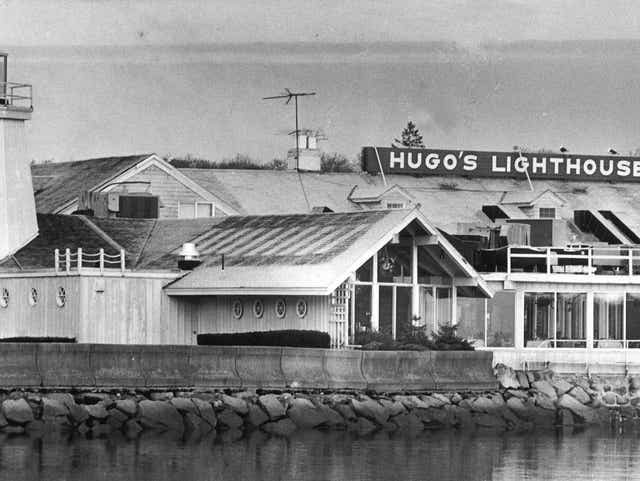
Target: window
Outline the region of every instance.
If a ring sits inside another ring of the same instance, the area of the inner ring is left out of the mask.
[[[65,306],[67,298],[66,293],[64,287],[59,287],[56,294],[56,305],[61,308]]]
[[[575,348],[586,347],[586,293],[525,293],[524,301],[525,347],[554,347]]]
[[[286,303],[284,299],[285,298],[280,298],[276,301],[275,308],[275,313],[278,318],[284,318],[286,314]]]
[[[236,299],[233,303],[232,308],[232,312],[233,316],[235,319],[239,319],[242,317],[243,313],[244,310],[242,301],[238,299]]]
[[[387,209],[403,209],[405,206],[405,204],[401,202],[387,202],[386,207],[387,205]]]
[[[31,288],[29,294],[29,299],[28,297],[29,305],[34,306],[37,304],[38,300],[38,293],[37,289],[33,288]]]
[[[191,202],[193,203],[185,202],[186,203],[180,202],[178,206],[178,218],[194,218],[213,217],[215,213],[215,209],[213,203],[205,202]]]
[[[412,266],[412,250],[411,246],[390,243],[378,252],[378,282],[385,283],[412,283],[411,277],[412,273],[411,264]]]
[[[303,318],[306,316],[307,312],[307,302],[303,299],[301,299],[297,301],[296,306],[296,313],[299,318]]]
[[[7,308],[9,304],[10,297],[9,292],[7,288],[3,288],[0,292],[0,307],[5,308]]]
[[[640,293],[595,293],[594,298],[593,316],[594,320],[594,348],[623,348],[627,342],[629,348],[640,348]]]
[[[262,318],[262,317],[264,313],[264,305],[262,300],[259,299],[254,301],[253,306],[253,312],[255,317],[258,318]]]
[[[539,218],[556,218],[556,209],[554,208],[548,208],[542,207],[540,208],[539,209]]]

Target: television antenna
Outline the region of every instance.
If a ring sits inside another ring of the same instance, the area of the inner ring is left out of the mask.
[[[296,138],[296,168],[298,168],[299,160],[299,138],[300,130],[298,124],[298,97],[309,96],[315,96],[316,92],[292,92],[289,88],[284,88],[285,92],[280,95],[267,97],[264,97],[263,100],[280,99],[287,99],[285,105],[289,104],[292,98],[294,99],[295,111],[295,130],[294,130]]]

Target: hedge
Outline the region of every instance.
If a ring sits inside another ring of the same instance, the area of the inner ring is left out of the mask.
[[[77,343],[76,338],[60,337],[29,337],[25,336],[23,337],[18,337],[0,338],[0,342],[11,343]]]
[[[328,333],[311,330],[275,330],[271,331],[262,331],[239,333],[206,333],[197,335],[197,345],[232,346],[270,346],[293,347],[320,348],[330,348],[330,337]]]

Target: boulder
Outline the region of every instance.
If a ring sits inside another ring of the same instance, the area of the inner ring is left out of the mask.
[[[462,397],[459,393],[454,393],[451,397],[450,399],[452,404],[457,404],[464,399]]]
[[[494,369],[494,373],[499,383],[502,387],[507,389],[512,388],[518,389],[520,386],[515,371],[511,368],[502,364],[497,364]]]
[[[258,400],[259,403],[264,409],[269,416],[271,420],[276,420],[285,416],[286,412],[286,408],[280,400],[275,394],[267,394],[259,397]]]
[[[59,402],[66,406],[69,409],[71,406],[76,404],[74,397],[69,393],[51,393],[47,395],[45,399],[55,400]]]
[[[446,409],[434,408],[430,408],[426,409],[417,409],[412,411],[422,422],[427,428],[440,428],[440,427],[452,424],[452,419],[450,413]]]
[[[217,418],[211,404],[198,398],[192,398],[192,401],[197,408],[197,412],[201,418],[205,420],[211,427],[211,428],[215,428],[217,424]]]
[[[434,393],[429,396],[425,396],[425,397],[429,397],[435,400],[439,401],[441,406],[443,405],[450,404],[451,400],[446,396],[440,393]]]
[[[316,406],[323,414],[326,419],[325,424],[330,427],[342,427],[346,425],[344,418],[337,412],[333,409],[326,405],[319,402]]]
[[[287,412],[289,418],[300,428],[313,428],[327,422],[327,419],[321,410],[317,409],[313,403],[307,399],[301,398],[295,398],[291,400],[291,404]]]
[[[138,416],[141,425],[153,429],[166,429],[178,432],[183,432],[184,426],[182,417],[172,404],[163,401],[143,400],[138,404],[139,410]]]
[[[26,424],[26,423],[34,420],[33,412],[26,400],[21,398],[16,400],[10,399],[5,399],[2,403],[2,412],[8,421],[18,424]]]
[[[111,408],[108,412],[107,424],[111,425],[115,430],[119,430],[124,424],[128,420],[128,416],[124,413],[116,408]]]
[[[364,396],[362,400],[352,399],[352,405],[355,412],[358,416],[363,417],[376,422],[381,425],[383,424],[388,420],[389,414],[378,402],[368,397]]]
[[[557,394],[557,396],[560,396],[568,392],[574,388],[574,386],[570,383],[563,379],[552,379],[551,384],[555,390]]]
[[[529,389],[530,385],[528,377],[524,371],[518,370],[519,371],[515,371],[518,383],[522,389]]]
[[[89,418],[89,413],[84,405],[72,404],[74,405],[69,406],[69,417],[74,424],[81,424]]]
[[[529,398],[529,395],[527,391],[523,390],[518,390],[510,389],[505,392],[511,397],[516,397],[524,400]]]
[[[101,420],[107,418],[108,414],[107,410],[102,402],[98,402],[100,403],[85,406],[88,413],[90,417]]]
[[[42,399],[42,415],[43,419],[61,416],[65,417],[69,414],[69,410],[66,405],[62,401],[52,398],[46,397]]]
[[[562,408],[570,410],[574,414],[588,424],[597,422],[597,417],[594,411],[591,407],[586,406],[578,401],[572,396],[568,394],[564,394],[559,398],[558,402],[558,406]]]
[[[486,413],[496,411],[497,407],[493,400],[488,397],[480,396],[470,402],[470,406],[472,411],[477,412],[482,412]]]
[[[261,426],[261,429],[268,433],[281,436],[288,436],[297,430],[297,425],[291,420],[286,418],[273,422],[269,422]]]
[[[394,401],[386,399],[380,399],[378,402],[382,405],[384,409],[388,412],[389,416],[395,416],[400,414],[406,412],[404,405],[398,401]]]
[[[353,421],[357,419],[357,416],[351,406],[347,404],[335,404],[334,408],[343,418],[348,421]]]
[[[250,403],[248,406],[248,414],[247,419],[250,424],[255,427],[258,427],[268,422],[270,417],[257,405]]]
[[[583,404],[588,404],[591,400],[590,396],[588,395],[582,387],[577,386],[575,387],[569,391],[569,394],[575,398],[575,399]]]
[[[232,410],[229,408],[225,408],[217,414],[217,419],[220,424],[230,429],[238,429],[242,427],[244,423],[242,418]]]
[[[152,392],[149,396],[151,400],[156,401],[169,401],[174,397],[174,393],[172,392]]]
[[[540,392],[536,392],[533,399],[535,404],[540,407],[547,410],[554,411],[556,410],[555,400],[544,394]]]
[[[560,410],[559,417],[559,424],[563,426],[571,426],[575,424],[575,421],[573,415],[570,410],[564,408]]]
[[[124,399],[122,400],[117,400],[115,406],[119,410],[130,417],[136,416],[137,408],[137,403],[132,399]]]
[[[183,397],[174,397],[168,401],[180,412],[183,413],[189,412],[197,415],[198,411],[194,403],[189,398]]]
[[[222,398],[222,402],[227,406],[237,413],[241,415],[246,415],[249,411],[247,402],[243,399],[238,397],[225,395],[223,393]]]
[[[185,429],[189,433],[194,434],[204,434],[208,432],[212,429],[211,425],[195,413],[191,412],[186,412],[184,416]]]
[[[112,401],[111,397],[109,394],[98,392],[90,392],[86,393],[83,393],[80,397],[81,402],[86,405],[95,404],[99,402],[107,403]]]
[[[410,410],[416,408],[426,409],[430,407],[442,405],[440,402],[435,402],[428,396],[426,396],[428,402],[422,399],[417,396],[413,395],[405,396],[407,395],[397,395],[393,397],[393,400],[397,401],[403,404],[403,406]]]
[[[556,391],[552,385],[548,381],[542,380],[538,380],[540,381],[535,381],[531,384],[532,388],[540,393],[544,394],[549,398],[554,401],[557,399],[557,395]]]
[[[617,400],[618,397],[616,393],[612,391],[608,391],[602,395],[602,402],[606,405],[607,405],[611,406],[616,404]]]
[[[525,403],[521,398],[515,397],[510,397],[506,402],[506,406],[514,412],[520,419],[527,420],[533,418],[532,407],[529,403]]]

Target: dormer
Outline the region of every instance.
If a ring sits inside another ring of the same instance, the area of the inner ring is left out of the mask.
[[[412,195],[403,188],[396,184],[386,187],[377,187],[365,188],[355,187],[349,195],[348,199],[353,202],[363,207],[370,209],[401,209],[410,208],[414,203],[414,199]]]

